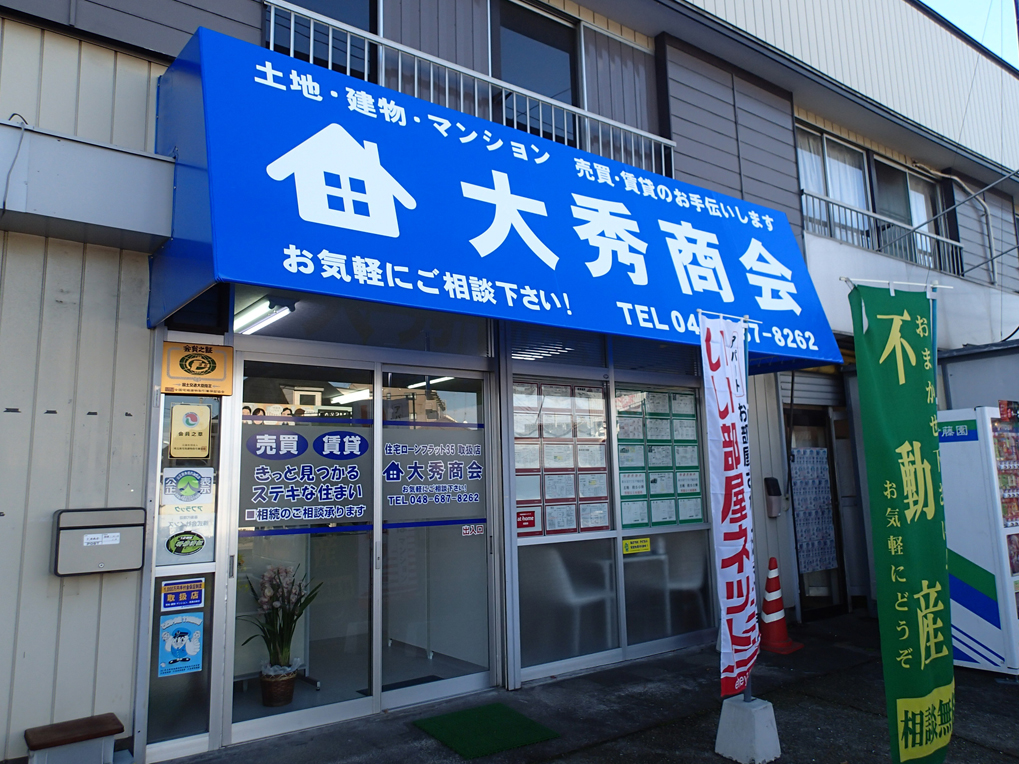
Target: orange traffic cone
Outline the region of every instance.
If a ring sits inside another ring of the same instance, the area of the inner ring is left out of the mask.
[[[771,556],[770,560],[761,618],[762,649],[771,652],[781,654],[788,654],[801,649],[804,645],[792,641],[789,637],[787,629],[777,562],[776,558]]]

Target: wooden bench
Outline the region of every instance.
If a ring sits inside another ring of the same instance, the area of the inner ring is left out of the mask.
[[[108,713],[25,729],[24,736],[29,752],[29,764],[113,764],[114,737],[124,731],[124,726],[115,714]]]

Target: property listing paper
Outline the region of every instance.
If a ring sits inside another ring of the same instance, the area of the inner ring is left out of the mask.
[[[937,417],[935,340],[931,300],[923,293],[856,286],[849,296],[853,316],[862,423],[873,533],[873,550],[881,648],[892,758],[895,763],[910,761],[941,764],[953,731],[955,695],[946,546]]]
[[[745,328],[743,323],[701,315],[701,344],[705,383],[705,398],[712,523],[717,570],[717,588],[721,613],[721,693],[723,697],[743,691],[759,651],[760,641],[756,601],[751,500],[746,372]]]
[[[806,573],[830,569],[838,567],[828,464],[828,452],[826,448],[793,448],[791,470],[799,573]]]

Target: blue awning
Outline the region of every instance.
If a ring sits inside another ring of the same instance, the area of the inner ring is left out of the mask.
[[[750,338],[751,362],[786,368],[841,362],[841,357],[786,216],[780,212],[671,179],[405,95],[200,28],[159,82],[157,152],[177,157],[173,237],[153,258],[148,323],[153,327],[216,282],[231,282],[697,345],[697,311],[749,317],[756,324]]]

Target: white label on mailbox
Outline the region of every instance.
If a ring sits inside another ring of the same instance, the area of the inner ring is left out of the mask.
[[[86,547],[104,545],[116,545],[120,543],[121,534],[119,532],[115,533],[93,534],[84,535],[82,544]]]

